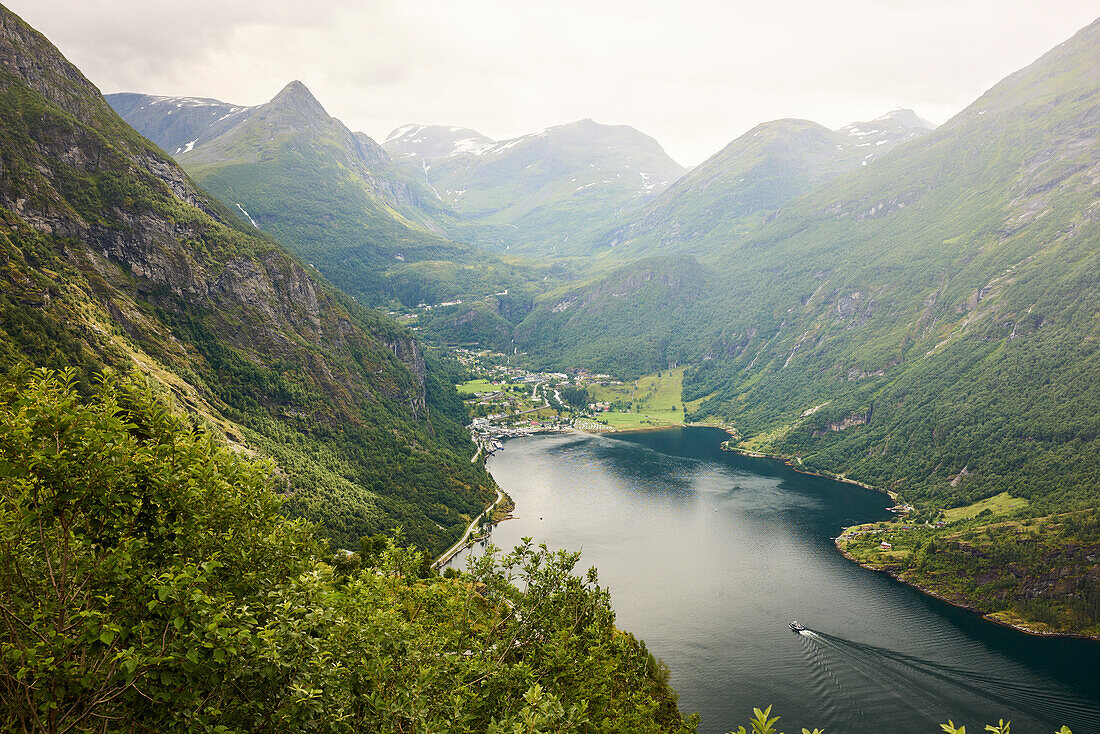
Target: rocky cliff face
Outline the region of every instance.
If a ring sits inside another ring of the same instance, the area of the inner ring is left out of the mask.
[[[414,418],[428,417],[428,409],[426,401],[426,387],[427,369],[423,353],[418,342],[410,337],[395,337],[386,344],[392,349],[395,356],[407,365],[416,379],[416,389],[406,391],[405,400]],[[430,421],[427,427],[431,430]]]
[[[43,234],[72,240],[66,252],[73,265],[102,269],[102,258],[132,276],[123,286],[164,307],[173,298],[210,311],[225,340],[259,359],[288,358],[303,345],[338,352],[365,335],[349,329],[348,315],[331,313],[335,305],[301,264],[270,245],[215,254],[208,247],[210,239],[235,238],[237,233],[218,231],[219,206],[197,190],[180,169],[152,148],[115,146],[107,150],[87,129],[54,127],[39,137],[35,158],[38,192],[61,191],[123,168],[125,174],[159,190],[162,200],[140,208],[129,202],[101,201],[103,205],[83,212],[45,195],[11,197],[18,182],[11,179],[2,194],[4,206],[25,224]],[[414,420],[428,420],[422,379],[387,381],[381,388],[368,385],[363,376],[335,367],[323,359],[312,361],[312,378],[331,389],[339,386],[341,393],[381,394],[413,407]],[[424,363],[414,342],[394,354],[408,369],[424,371]],[[95,123],[96,111],[75,95],[57,95],[68,99],[68,112]],[[175,206],[196,209],[214,220],[176,216]],[[13,57],[17,68],[35,67],[17,55]],[[99,297],[109,300],[113,295],[104,290]]]

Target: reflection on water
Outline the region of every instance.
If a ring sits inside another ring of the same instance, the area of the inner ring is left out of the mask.
[[[610,587],[619,625],[636,633],[671,666],[683,711],[700,711],[703,732],[724,732],[747,720],[753,707],[774,704],[786,731],[818,726],[833,734],[862,732],[933,733],[949,718],[975,732],[999,718],[1012,719],[1014,732],[1051,732],[1064,722],[1078,734],[1100,731],[1100,645],[1082,641],[1035,638],[992,624],[848,562],[836,553],[831,539],[846,525],[885,518],[888,497],[862,488],[799,474],[780,464],[720,452],[721,432],[710,429],[683,429],[632,435],[626,438],[568,435],[511,440],[488,464],[492,474],[517,503],[515,518],[493,531],[493,543],[507,549],[527,535],[554,548],[581,549],[583,566],[597,565],[602,583]],[[786,625],[797,617],[811,630],[795,634]],[[452,564],[465,566],[461,554]]]

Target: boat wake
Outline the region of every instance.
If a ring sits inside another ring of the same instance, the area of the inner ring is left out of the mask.
[[[1036,727],[1057,726],[1068,721],[1076,723],[1074,730],[1100,731],[1100,715],[1086,702],[1068,691],[1058,693],[1025,684],[1011,677],[1011,670],[1004,676],[985,675],[966,668],[925,659],[886,648],[837,637],[826,633],[805,630],[800,633],[811,668],[815,691],[826,711],[850,723],[854,715],[867,722],[867,708],[892,711],[893,715],[926,719],[932,727],[965,710],[981,709],[991,722],[1004,717],[1021,730]]]

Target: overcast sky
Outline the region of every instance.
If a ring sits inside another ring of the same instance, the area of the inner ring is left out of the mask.
[[[940,124],[1006,75],[1027,64],[1092,21],[1097,7],[1086,0],[788,0],[761,2],[694,0],[631,1],[571,0],[188,0],[6,0],[8,6],[52,40],[105,93],[124,91],[211,97],[249,106],[266,101],[291,79],[302,79],[333,116],[381,141],[393,128],[408,122],[467,126],[500,140],[586,117],[610,124],[629,124],[653,136],[681,163],[695,165],[758,122],[783,117],[805,117],[834,128],[906,106]]]

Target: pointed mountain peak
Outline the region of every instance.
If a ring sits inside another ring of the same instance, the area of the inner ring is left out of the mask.
[[[299,80],[293,80],[286,84],[276,97],[275,99],[286,96],[305,96],[313,99],[312,94],[306,86]]]
[[[914,110],[906,108],[899,108],[878,116],[871,120],[852,122],[839,130],[851,134],[868,134],[867,131],[880,132],[887,128],[896,130],[899,128],[915,132],[922,133],[936,129],[937,125],[917,115]]]
[[[295,80],[289,83],[270,101],[269,105],[278,108],[291,108],[301,112],[310,112],[327,116],[327,113],[321,104],[301,81]]]

